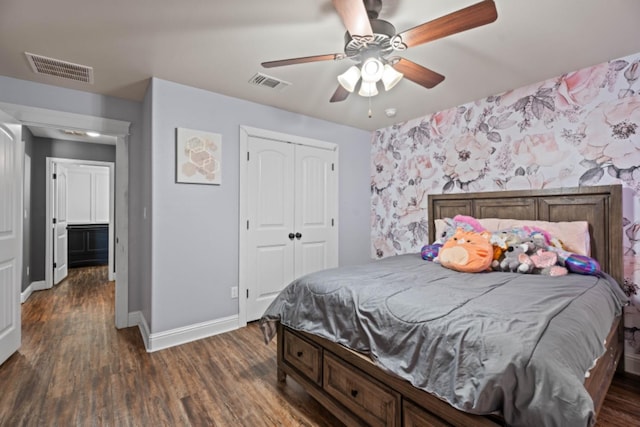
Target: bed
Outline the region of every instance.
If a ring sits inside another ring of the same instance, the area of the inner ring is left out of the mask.
[[[594,423],[622,354],[621,311],[625,298],[616,282],[622,283],[622,191],[620,185],[542,190],[430,195],[428,201],[430,242],[435,241],[435,220],[462,214],[480,218],[501,218],[550,221],[588,221],[591,256],[599,261],[605,276],[567,275],[560,282],[553,278],[499,272],[474,274],[458,273],[419,259],[419,254],[407,254],[361,266],[346,267],[315,273],[296,280],[279,295],[260,321],[267,341],[277,334],[277,373],[279,382],[289,376],[347,425],[414,426],[587,425]],[[510,302],[513,297],[520,298],[517,306]],[[466,323],[473,316],[475,324]]]

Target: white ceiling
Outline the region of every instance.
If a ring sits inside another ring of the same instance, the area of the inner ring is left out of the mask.
[[[445,75],[444,82],[429,91],[405,79],[391,91],[372,98],[373,118],[367,118],[368,100],[352,94],[345,102],[331,104],[327,102],[337,87],[336,76],[351,66],[350,60],[309,63],[263,70],[259,63],[264,61],[343,52],[344,27],[329,0],[251,0],[235,1],[213,0],[55,0],[2,0],[0,4],[0,75],[8,76],[135,100],[142,99],[151,76],[367,130],[372,130],[536,82],[587,66],[640,52],[640,0],[496,0],[498,19],[494,23],[409,49],[402,56]],[[475,3],[480,0],[384,0],[380,18],[391,22],[401,31]],[[78,83],[33,73],[24,55],[24,51],[93,67],[95,84]],[[247,82],[257,71],[289,82],[293,85],[281,91],[251,85]],[[384,109],[397,107],[397,117],[386,118]]]

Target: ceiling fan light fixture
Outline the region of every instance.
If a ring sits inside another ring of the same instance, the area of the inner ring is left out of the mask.
[[[338,81],[343,88],[349,92],[353,92],[360,78],[360,70],[355,66],[351,66],[348,70],[341,74],[337,76]]]
[[[400,82],[404,75],[396,70],[389,64],[385,64],[383,74],[381,79],[383,83],[385,90],[388,91],[392,89],[396,84]]]
[[[374,83],[379,81],[382,77],[384,72],[384,67],[382,62],[376,58],[371,57],[365,60],[362,66],[361,71],[361,75],[364,82]]]
[[[360,89],[358,93],[360,96],[367,97],[372,97],[378,95],[377,85],[376,82],[372,82],[362,81]]]

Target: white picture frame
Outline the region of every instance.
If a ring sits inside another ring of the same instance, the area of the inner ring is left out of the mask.
[[[176,183],[221,185],[222,136],[220,134],[184,128],[176,128]]]

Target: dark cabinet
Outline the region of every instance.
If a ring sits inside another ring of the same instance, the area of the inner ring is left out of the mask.
[[[81,225],[68,225],[68,266],[72,268],[89,266],[104,265],[108,265],[108,250],[109,228],[108,224],[85,224]]]

